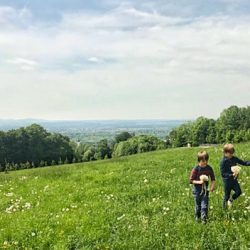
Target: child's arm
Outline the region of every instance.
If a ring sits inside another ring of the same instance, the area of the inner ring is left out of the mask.
[[[244,161],[236,157],[238,165],[239,164],[245,166],[250,166],[250,161]]]
[[[192,180],[191,183],[194,184],[202,184],[205,183],[201,180]]]
[[[197,179],[197,171],[194,167],[191,172],[191,174],[189,180],[191,184],[203,184],[203,181],[199,180],[195,180]]]
[[[211,185],[210,190],[212,193],[215,189],[215,180],[213,180],[212,182],[211,180]]]
[[[211,183],[210,190],[212,193],[215,189],[215,175],[213,170],[211,166],[211,171],[210,175]]]

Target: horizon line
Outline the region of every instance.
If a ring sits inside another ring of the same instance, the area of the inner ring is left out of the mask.
[[[104,119],[53,119],[35,118],[0,118],[0,121],[31,121],[50,122],[74,122],[97,121],[185,121],[194,120],[197,118],[188,118],[190,119],[184,118],[173,119],[159,118],[140,118],[136,119],[130,118]]]

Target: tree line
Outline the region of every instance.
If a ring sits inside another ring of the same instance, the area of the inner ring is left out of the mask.
[[[104,139],[96,143],[77,143],[70,140],[69,137],[56,133],[49,133],[41,125],[33,124],[27,127],[0,133],[0,171],[4,171],[58,165],[69,163],[83,162],[113,158],[162,149],[170,147],[180,147],[189,145],[196,146],[203,144],[213,144],[229,142],[239,142],[250,141],[250,107],[246,107],[240,108],[236,106],[232,106],[223,111],[217,120],[201,117],[191,122],[186,123],[172,130],[167,136],[165,141],[151,135],[137,135],[127,132],[122,132],[116,135],[114,139],[110,140]]]
[[[4,171],[24,169],[57,165],[72,163],[106,159],[155,150],[165,147],[162,140],[154,136],[140,135],[136,136],[128,132],[123,132],[117,135],[114,140],[109,141],[106,139],[101,140],[95,144],[86,144],[73,142],[69,138],[58,133],[50,133],[41,126],[37,124],[33,124],[29,126],[4,132],[0,131],[0,171]]]
[[[180,147],[187,146],[189,143],[193,146],[198,146],[202,144],[218,144],[228,142],[237,143],[241,142],[250,141],[250,107],[243,107],[231,106],[223,111],[220,116],[217,120],[203,117],[200,117],[194,121],[184,124],[172,130],[166,138],[166,142],[168,147]]]
[[[14,129],[7,132],[0,132],[0,171],[11,169],[19,169],[32,168],[40,166],[48,166],[61,164],[67,162],[71,162],[74,156],[74,152],[69,138],[58,133],[51,133],[47,132],[44,128],[37,124],[33,124],[25,128]]]

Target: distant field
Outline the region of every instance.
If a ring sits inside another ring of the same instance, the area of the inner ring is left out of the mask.
[[[190,171],[196,163],[196,154],[199,148],[181,148],[147,153],[116,159],[94,162],[18,171],[7,174],[0,173],[0,249],[127,249],[250,249],[250,167],[244,167],[240,179],[241,185],[244,193],[235,204],[232,210],[226,212],[222,210],[222,185],[219,173],[219,163],[221,156],[221,147],[212,147],[208,149],[211,159],[210,164],[214,168],[217,179],[217,191],[210,196],[210,219],[206,226],[195,223],[193,216],[193,199],[188,179]],[[250,143],[236,145],[237,156],[250,160]]]
[[[19,127],[31,125],[32,123],[36,123],[42,126],[46,129],[51,132],[57,132],[70,137],[73,140],[77,141],[94,143],[99,141],[103,139],[107,139],[109,140],[114,139],[115,135],[121,132],[127,131],[131,133],[139,134],[154,135],[161,138],[165,138],[168,133],[174,128],[186,122],[185,120],[110,120],[76,121],[56,121],[34,120],[0,120],[0,131],[2,130],[6,131],[6,130],[19,128]]]

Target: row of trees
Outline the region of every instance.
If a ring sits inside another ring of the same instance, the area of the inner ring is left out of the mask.
[[[168,147],[180,147],[185,146],[190,143],[191,145],[196,146],[203,144],[213,144],[229,142],[242,142],[250,140],[250,107],[246,107],[240,108],[236,106],[232,106],[223,111],[220,116],[217,120],[200,117],[196,120],[182,125],[177,128],[173,129],[167,137],[166,139]]]
[[[57,165],[67,163],[82,162],[106,159],[162,149],[169,147],[180,147],[185,146],[190,143],[193,147],[203,144],[214,144],[228,142],[241,142],[250,140],[250,107],[242,108],[236,106],[232,106],[223,111],[217,120],[200,117],[196,120],[182,125],[172,130],[167,137],[165,142],[155,136],[145,135],[135,135],[128,132],[123,132],[119,134],[111,141],[104,139],[95,144],[78,144],[72,141],[67,137],[57,133],[50,133],[40,126],[36,124],[27,127],[0,133],[0,171],[11,169],[19,169]]]
[[[146,135],[138,135],[136,136],[127,132],[122,132],[115,137],[115,139],[109,142],[106,139],[102,140],[95,145],[87,144],[81,144],[77,147],[75,147],[76,157],[77,161],[88,161],[106,159],[117,157],[152,151],[165,148],[165,143],[160,139],[154,136]]]
[[[13,169],[28,168],[41,166],[54,165],[61,164],[67,162],[72,162],[74,156],[74,152],[69,138],[60,134],[56,133],[51,133],[47,132],[44,128],[36,124],[34,124],[25,128],[20,128],[15,130],[11,130],[7,132],[0,132],[0,170]]]
[[[22,169],[58,165],[68,163],[83,162],[106,159],[144,152],[155,150],[162,148],[164,148],[164,142],[156,137],[152,136],[140,135],[136,136],[127,132],[123,132],[117,135],[114,140],[109,141],[105,139],[95,144],[78,144],[72,141],[67,137],[57,133],[50,133],[39,125],[35,124],[30,126],[6,132],[0,132],[0,171],[17,170]]]

